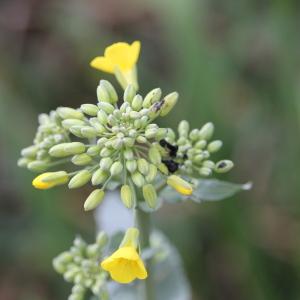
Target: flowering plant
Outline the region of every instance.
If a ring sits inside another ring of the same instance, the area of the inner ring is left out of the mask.
[[[32,183],[36,189],[47,189],[60,185],[68,184],[69,189],[79,188],[89,183],[95,187],[85,201],[83,206],[85,211],[93,210],[103,201],[110,190],[120,189],[120,199],[126,208],[133,211],[134,226],[127,229],[124,236],[109,236],[102,231],[97,235],[96,242],[89,245],[80,237],[76,238],[71,249],[57,256],[53,262],[55,270],[63,275],[64,279],[74,284],[69,300],[80,300],[91,293],[97,299],[125,299],[129,289],[124,289],[124,285],[119,285],[112,290],[110,286],[112,281],[122,284],[130,284],[130,299],[174,299],[171,288],[161,297],[158,291],[168,284],[156,278],[156,274],[167,267],[171,257],[179,258],[176,251],[161,233],[153,231],[150,227],[150,214],[160,208],[164,201],[181,202],[190,199],[197,202],[223,199],[239,191],[249,189],[249,184],[241,185],[224,182],[214,179],[206,179],[216,173],[224,173],[233,169],[233,161],[226,159],[215,162],[212,155],[222,148],[222,140],[212,140],[214,129],[213,123],[207,123],[200,128],[191,130],[188,122],[184,120],[179,123],[177,132],[169,128],[160,127],[156,122],[157,118],[166,116],[174,107],[178,99],[178,92],[172,92],[163,97],[160,87],[153,89],[143,97],[138,92],[137,62],[140,54],[140,41],[135,41],[130,45],[126,43],[117,43],[107,47],[103,56],[97,57],[91,61],[91,67],[114,74],[124,91],[121,99],[112,84],[105,80],[101,80],[97,88],[97,102],[82,104],[80,108],[60,107],[48,114],[40,114],[39,125],[32,145],[22,150],[18,165],[39,173]],[[181,272],[178,267],[170,272]],[[190,299],[188,293],[181,299]]]

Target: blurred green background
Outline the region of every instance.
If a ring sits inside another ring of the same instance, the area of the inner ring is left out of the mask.
[[[117,85],[113,78],[90,68],[88,62],[112,42],[142,40],[142,50],[139,65],[140,82],[142,94],[159,85],[165,93],[177,90],[181,97],[177,107],[160,124],[175,127],[181,119],[188,119],[195,128],[208,121],[213,121],[216,126],[216,136],[226,143],[221,155],[235,161],[237,167],[223,179],[242,183],[252,179],[254,189],[222,202],[199,205],[191,203],[175,206],[165,206],[156,216],[159,226],[170,238],[182,254],[187,273],[192,285],[193,299],[244,299],[300,299],[300,186],[299,182],[300,164],[299,122],[300,118],[300,37],[300,2],[296,0],[275,0],[271,1],[251,0],[166,0],[162,1],[106,0],[99,1],[69,0],[2,0],[0,4],[0,244],[0,300],[29,300],[66,299],[70,288],[52,269],[51,261],[54,256],[69,247],[76,233],[82,234],[88,241],[92,241],[95,227],[92,214],[82,212],[82,204],[90,189],[66,192],[64,187],[44,192],[31,188],[32,173],[16,167],[20,149],[31,144],[37,123],[37,115],[62,105],[76,107],[83,103],[95,101],[95,88],[100,78],[107,78]]]

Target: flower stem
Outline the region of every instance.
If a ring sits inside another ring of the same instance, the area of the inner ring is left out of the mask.
[[[141,251],[150,247],[151,222],[151,215],[137,208],[135,211],[136,225],[138,228],[140,232],[140,241]],[[140,291],[141,295],[139,299],[146,300],[155,300],[154,291],[153,280],[152,267],[152,263],[150,258],[147,263],[148,275],[147,279],[141,282],[141,287]]]

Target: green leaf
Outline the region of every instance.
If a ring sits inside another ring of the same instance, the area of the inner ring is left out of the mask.
[[[239,184],[222,181],[214,179],[204,179],[199,181],[197,186],[194,190],[191,199],[196,202],[217,201],[230,197],[241,191],[250,190],[252,187],[252,183],[249,182],[244,184]]]

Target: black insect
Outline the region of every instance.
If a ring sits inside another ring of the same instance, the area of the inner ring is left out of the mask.
[[[153,105],[155,112],[158,112],[160,110],[163,105],[165,101],[163,98],[161,101],[157,102]]]
[[[172,173],[176,172],[177,171],[179,167],[179,163],[176,162],[172,160],[162,160],[162,161],[166,166],[167,167],[169,172]]]
[[[174,146],[166,141],[167,140],[161,139],[163,140],[159,140],[161,141],[159,142],[161,146],[167,150],[168,150],[170,156],[172,157],[176,157],[178,149],[178,146]]]

